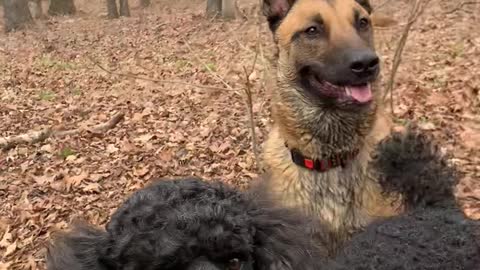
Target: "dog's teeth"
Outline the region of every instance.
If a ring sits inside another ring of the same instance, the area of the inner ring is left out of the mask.
[[[349,96],[351,96],[351,91],[349,87],[345,87],[346,94]]]

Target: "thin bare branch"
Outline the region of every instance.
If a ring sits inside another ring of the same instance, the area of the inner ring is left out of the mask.
[[[237,90],[236,90],[232,87],[219,75],[210,68],[206,63],[201,60],[199,56],[195,53],[188,42],[189,41],[183,40],[189,50],[194,56],[197,61],[204,66],[207,70],[212,75],[228,89],[237,92]]]
[[[257,169],[261,170],[261,164],[257,140],[256,131],[255,127],[256,127],[254,114],[253,109],[253,101],[252,84],[250,80],[251,77],[254,72],[258,57],[260,44],[260,25],[258,25],[257,30],[257,39],[255,53],[253,63],[249,72],[244,65],[243,68],[245,75],[245,89],[244,87],[245,95],[245,99],[248,115],[249,124],[251,132],[252,147],[256,162],[257,166]]]
[[[462,1],[454,8],[444,13],[446,15],[454,13],[460,10],[465,6],[467,5],[471,5],[480,4],[480,1]]]
[[[392,68],[385,92],[383,98],[384,101],[389,93],[390,95],[390,104],[392,115],[393,113],[393,89],[395,78],[397,72],[402,59],[402,56],[405,45],[408,38],[409,34],[411,28],[419,17],[424,12],[425,8],[430,0],[422,1],[424,0],[414,0],[412,3],[412,8],[408,18],[408,21],[403,30],[395,51]]]
[[[261,166],[256,135],[255,123],[253,109],[253,95],[251,87],[250,77],[253,72],[249,73],[246,67],[243,67],[245,75],[246,82],[245,83],[245,90],[246,98],[245,100],[248,113],[249,124],[251,132],[252,147],[253,149],[254,155],[256,160],[257,168],[260,168]],[[253,67],[254,68],[255,67],[255,63],[254,62]],[[256,62],[256,57],[255,60]]]
[[[122,73],[111,70],[104,67],[97,61],[93,58],[87,55],[87,58],[96,66],[102,70],[110,74],[124,77],[153,82],[161,84],[179,84],[198,88],[203,89],[218,90],[223,91],[227,90],[231,90],[231,89],[221,88],[223,87],[218,87],[203,85],[194,84],[183,81],[177,80],[162,80],[149,78],[127,73]],[[238,91],[234,89],[233,89],[233,90]]]

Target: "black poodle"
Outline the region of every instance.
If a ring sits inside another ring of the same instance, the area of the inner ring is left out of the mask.
[[[407,212],[403,215],[376,222],[368,226],[365,231],[354,236],[328,268],[332,270],[428,270],[480,270],[480,239],[479,234],[480,224],[466,218],[456,204],[453,193],[459,175],[454,166],[449,165],[446,158],[426,135],[409,129],[405,134],[396,133],[379,144],[377,154],[372,161],[377,170],[384,172],[380,182],[385,188],[386,192],[398,192],[403,195],[402,199],[407,208]]]
[[[85,224],[77,224],[71,232],[60,235],[49,248],[47,259],[48,269],[97,270],[123,269],[234,270],[300,270],[304,269],[329,270],[425,270],[429,269],[450,270],[458,269],[467,270],[480,269],[479,223],[466,219],[456,205],[453,194],[453,188],[457,182],[458,173],[454,167],[449,165],[436,146],[424,134],[410,130],[405,134],[395,133],[379,144],[371,165],[381,172],[380,183],[387,193],[393,192],[401,194],[406,214],[375,222],[356,235],[334,259],[326,261],[326,251],[315,244],[306,232],[313,223],[290,210],[275,208],[256,191],[242,193],[220,183],[210,183],[197,179],[161,180],[133,194],[114,214],[105,231]],[[320,235],[314,242],[327,245]]]
[[[48,248],[47,261],[47,268],[51,270],[67,269],[72,270],[119,270],[150,269],[169,270],[300,270],[321,269],[323,252],[304,231],[309,221],[289,210],[276,208],[260,198],[252,192],[243,193],[220,183],[192,179],[160,180],[134,193],[113,215],[105,230],[95,228],[87,224],[76,224],[70,232],[59,234]]]

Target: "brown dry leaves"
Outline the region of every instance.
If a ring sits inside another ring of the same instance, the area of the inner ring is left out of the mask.
[[[211,22],[203,18],[203,4],[181,8],[172,3],[156,6],[142,17],[135,12],[131,18],[109,21],[98,16],[104,7],[94,1],[76,0],[79,10],[88,10],[87,15],[69,18],[56,18],[40,25],[40,30],[1,36],[0,47],[6,54],[0,53],[0,84],[4,90],[0,97],[0,136],[8,136],[49,127],[64,130],[95,125],[106,121],[118,111],[125,112],[125,120],[103,134],[84,132],[63,138],[50,139],[31,146],[20,146],[0,154],[0,269],[44,269],[44,247],[51,234],[66,227],[71,220],[78,217],[99,225],[104,223],[122,200],[131,192],[144,186],[151,178],[195,175],[224,181],[244,188],[255,175],[255,159],[251,150],[246,110],[242,96],[231,90],[202,89],[191,85],[158,83],[109,74],[96,67],[88,58],[93,58],[108,69],[159,80],[181,80],[188,83],[224,87],[218,76],[222,77],[232,88],[241,89],[244,84],[244,66],[249,70],[253,62],[257,28],[254,5],[259,1],[241,1],[241,9],[251,12],[249,21]],[[434,133],[446,150],[454,154],[454,160],[467,174],[459,189],[459,197],[472,217],[479,217],[480,174],[476,125],[470,118],[479,116],[479,62],[478,18],[470,13],[453,14],[438,21],[438,8],[451,3],[445,0],[438,0],[442,5],[429,9],[407,43],[395,90],[395,108],[398,118],[418,121],[425,130]],[[269,121],[268,96],[264,88],[265,74],[264,59],[259,59],[254,73],[251,77],[258,141],[263,142]],[[387,72],[393,53],[389,45],[396,37],[396,28],[377,34]],[[271,35],[264,23],[261,30],[262,45],[268,58],[272,53]],[[402,1],[398,1],[393,13],[401,20]],[[212,75],[203,64],[218,75]]]
[[[102,225],[128,193],[143,187],[151,178],[196,175],[209,179],[216,178],[241,187],[248,185],[250,179],[256,176],[254,158],[250,150],[250,141],[244,104],[241,96],[232,90],[219,90],[225,86],[217,77],[222,77],[232,88],[241,89],[243,66],[251,67],[256,39],[255,23],[242,21],[213,23],[203,18],[203,8],[196,10],[158,7],[139,19],[140,14],[114,21],[108,21],[97,16],[104,6],[78,0],[79,9],[94,10],[84,17],[54,18],[44,24],[40,23],[40,30],[9,35],[0,41],[0,48],[8,53],[0,55],[0,83],[6,90],[0,97],[0,136],[9,136],[46,128],[65,130],[93,126],[107,121],[119,111],[125,112],[125,120],[112,129],[100,134],[86,131],[60,138],[51,138],[33,145],[22,145],[0,154],[0,217],[5,218],[0,229],[0,268],[23,269],[44,269],[44,247],[51,234],[66,227],[71,220],[78,217]],[[183,81],[188,84],[156,83],[109,74],[94,65],[89,58],[93,58],[103,66],[119,73],[132,74],[157,80]],[[258,95],[255,104],[256,108],[265,103],[264,90],[260,85],[259,75],[251,80]],[[210,85],[218,90],[198,88],[194,85]],[[259,118],[268,119],[268,113],[257,111]],[[263,74],[263,67],[258,63],[256,74]],[[262,121],[257,127],[263,130],[265,126]],[[261,34],[269,35],[265,26]],[[251,9],[254,2],[244,4]]]
[[[480,22],[480,17],[476,13],[468,10],[447,15],[440,19],[439,14],[443,14],[454,7],[454,3],[446,1],[434,1],[416,28],[411,34],[403,58],[403,66],[401,66],[394,97],[396,104],[394,112],[402,125],[408,120],[416,121],[426,132],[432,132],[439,141],[444,150],[454,155],[453,160],[466,175],[459,185],[457,194],[459,201],[463,206],[467,215],[475,219],[480,219],[480,154],[480,124],[480,46],[479,42],[480,30],[474,27],[473,21]],[[380,33],[380,40],[388,44],[391,39],[389,33]],[[385,59],[388,64],[392,59],[387,55]]]

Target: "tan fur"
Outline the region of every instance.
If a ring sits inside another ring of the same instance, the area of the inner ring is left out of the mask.
[[[348,168],[336,168],[323,173],[307,170],[298,166],[292,162],[289,150],[284,143],[289,136],[282,131],[282,126],[275,124],[272,129],[264,147],[263,159],[271,175],[267,180],[267,190],[283,206],[295,208],[303,211],[307,214],[318,217],[331,226],[332,233],[340,235],[339,244],[351,234],[371,222],[372,218],[394,216],[401,210],[398,205],[393,203],[396,198],[386,198],[381,194],[381,190],[372,174],[368,172],[368,163],[373,146],[381,139],[390,133],[390,122],[388,116],[381,115],[368,134],[364,139],[364,144],[359,154]],[[310,144],[306,145],[290,143],[311,156],[320,156],[320,153],[314,151],[315,146]],[[328,188],[321,192],[312,192],[312,190],[321,189],[315,183],[320,183]],[[289,143],[296,141],[290,138]],[[331,242],[332,246],[337,245]]]
[[[354,8],[360,10],[358,3],[352,0],[333,1],[319,0],[298,0],[275,32],[279,53],[277,76],[277,87],[272,94],[272,115],[274,122],[270,135],[264,146],[263,160],[270,176],[265,183],[267,192],[283,206],[295,208],[320,219],[330,226],[331,234],[328,244],[333,252],[354,232],[360,229],[376,218],[396,215],[402,209],[393,202],[398,198],[387,198],[383,196],[375,178],[375,172],[369,171],[368,164],[372,150],[376,143],[390,133],[391,121],[380,105],[379,99],[381,95],[378,89],[374,90],[375,102],[362,112],[334,111],[325,111],[314,104],[291,82],[297,79],[293,64],[313,56],[318,60],[333,47],[339,46],[343,43],[358,46],[373,46],[373,42],[369,43],[360,38],[352,26]],[[290,147],[299,149],[303,155],[315,159],[331,155],[340,151],[350,151],[356,148],[360,148],[360,154],[346,168],[337,168],[321,173],[300,167],[292,162],[290,152],[285,143]],[[311,22],[311,17],[320,13],[330,32],[328,43],[312,46],[294,45],[290,43],[293,34],[299,30],[307,27]],[[363,16],[367,15],[363,9]]]

